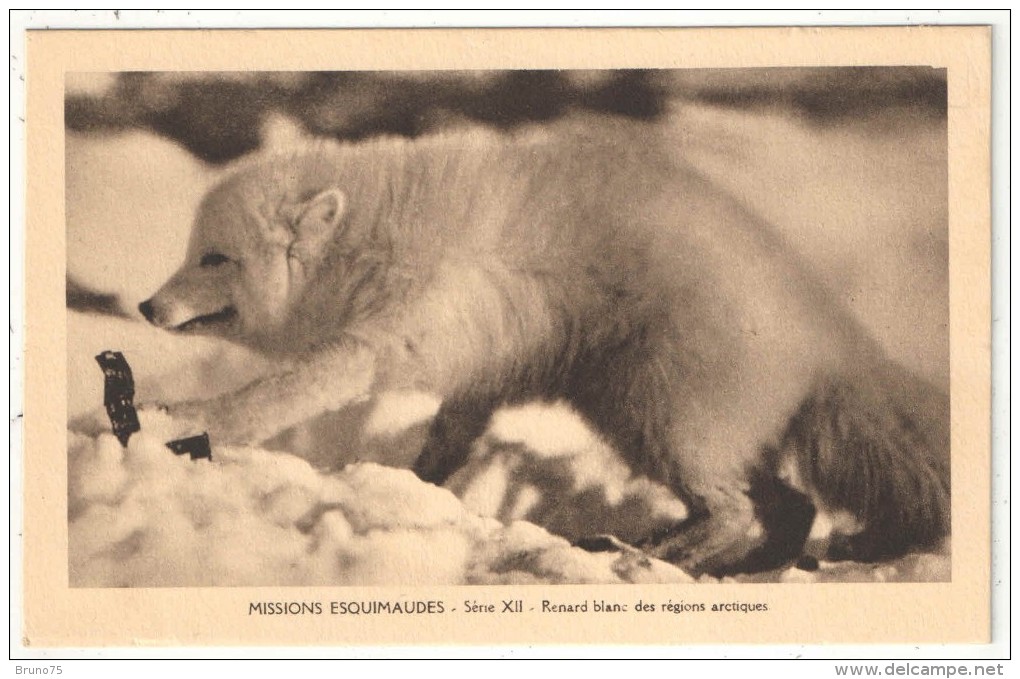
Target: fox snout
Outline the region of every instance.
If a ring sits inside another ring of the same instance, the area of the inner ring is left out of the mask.
[[[238,310],[226,284],[213,275],[196,275],[192,270],[184,270],[173,277],[151,297],[138,305],[138,309],[143,318],[156,327],[179,333],[226,334],[234,327],[238,314]]]
[[[224,334],[234,323],[237,317],[237,310],[234,305],[223,302],[219,302],[212,306],[197,305],[181,300],[161,299],[157,296],[139,303],[138,309],[142,316],[150,323],[160,328],[179,333]]]
[[[167,329],[172,329],[176,325],[187,320],[186,316],[192,315],[186,311],[182,316],[174,310],[179,305],[173,300],[168,301],[164,299],[160,302],[158,294],[138,304],[138,309],[143,318],[156,327]]]
[[[153,323],[155,314],[153,304],[151,298],[140,303],[138,307],[140,313],[148,322]]]
[[[179,311],[176,307],[181,306],[174,300],[160,300],[158,294],[140,303],[137,308],[143,318],[151,324],[161,329],[172,330],[177,326],[186,321],[193,315],[190,311],[183,309]]]

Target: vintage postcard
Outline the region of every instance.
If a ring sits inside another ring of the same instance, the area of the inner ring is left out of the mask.
[[[24,619],[26,646],[478,644],[963,643],[989,640],[989,191],[990,32],[983,27],[588,29],[584,30],[34,31],[28,34],[27,342],[24,477]]]

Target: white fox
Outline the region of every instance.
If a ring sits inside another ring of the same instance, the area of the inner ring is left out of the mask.
[[[327,410],[339,409],[382,388],[420,387],[444,399],[414,470],[425,480],[440,483],[462,464],[497,406],[529,400],[567,400],[640,471],[667,484],[690,508],[690,518],[640,546],[695,573],[722,574],[775,567],[799,555],[817,506],[855,516],[860,531],[833,540],[829,557],[874,560],[938,545],[950,530],[948,397],[892,362],[768,226],[682,163],[667,134],[650,125],[608,125],[564,130],[544,137],[510,139],[468,132],[410,141],[387,139],[351,145],[318,142],[248,158],[208,194],[199,208],[185,264],[140,310],[151,323],[175,332],[215,334],[254,348],[278,360],[282,372],[219,398],[169,406],[170,413],[208,431],[215,442],[255,443]],[[791,461],[812,501],[780,479]]]

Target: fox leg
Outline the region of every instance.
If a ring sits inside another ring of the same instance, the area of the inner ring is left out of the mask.
[[[638,546],[652,555],[673,563],[690,572],[722,574],[766,569],[797,558],[810,531],[815,509],[807,497],[779,483],[773,474],[771,453],[764,445],[777,421],[796,406],[796,395],[770,393],[763,398],[756,392],[741,388],[740,380],[726,373],[731,368],[669,362],[682,353],[668,347],[659,355],[648,349],[632,360],[624,354],[614,363],[600,360],[598,368],[585,369],[569,399],[638,472],[667,485],[686,505],[689,518],[638,542]],[[619,365],[631,365],[628,372],[606,370]],[[717,374],[732,381],[732,388],[715,378]]]
[[[726,574],[763,569],[797,558],[810,530],[815,510],[807,497],[784,486],[763,471],[765,455],[752,435],[731,425],[718,410],[697,412],[683,406],[691,399],[678,399],[654,411],[664,419],[657,422],[645,420],[637,426],[630,410],[600,401],[598,409],[587,408],[588,417],[630,462],[635,470],[665,483],[687,506],[689,518],[636,543],[646,553],[677,565],[691,573]],[[581,400],[582,407],[592,403]]]
[[[424,481],[441,484],[455,471],[465,463],[475,441],[485,432],[496,406],[492,399],[463,396],[450,399],[443,403],[431,425],[426,442],[413,467],[414,472]]]
[[[240,445],[257,443],[266,440],[288,428],[328,411],[338,410],[369,396],[374,379],[374,354],[366,347],[354,344],[317,353],[303,360],[288,371],[257,380],[236,391],[209,399],[176,403],[165,407],[169,414],[189,430],[206,431],[215,443]]]
[[[885,363],[849,374],[826,375],[817,379],[789,421],[778,450],[761,457],[762,467],[745,478],[733,474],[724,482],[716,469],[716,483],[701,483],[701,479],[711,480],[711,451],[726,451],[716,443],[697,458],[683,457],[678,483],[672,485],[693,510],[693,518],[676,530],[649,542],[649,551],[697,572],[725,573],[774,567],[785,554],[795,557],[794,548],[806,538],[814,508],[806,497],[775,479],[776,455],[794,459],[800,476],[821,508],[849,513],[862,528],[855,534],[833,534],[826,559],[872,561],[897,557],[913,549],[936,549],[950,531],[949,405],[945,394],[896,365]]]
[[[752,502],[745,489],[736,484],[729,487],[718,485],[693,491],[684,494],[692,515],[677,526],[655,534],[637,545],[654,557],[676,564],[691,574],[698,575],[706,572],[716,575],[738,569],[740,562],[759,546],[763,531],[761,525],[756,521]]]
[[[736,482],[732,485],[686,490],[689,504],[693,505],[691,517],[678,525],[649,537],[637,546],[654,556],[676,564],[693,574],[708,573],[718,576],[764,571],[784,566],[800,556],[810,531],[816,511],[808,496],[763,473],[752,475],[749,481]]]

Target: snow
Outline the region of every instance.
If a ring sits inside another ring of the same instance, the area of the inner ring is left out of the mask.
[[[212,461],[175,456],[163,444],[177,435],[176,424],[150,405],[233,390],[271,368],[259,356],[217,340],[177,337],[155,330],[139,319],[68,312],[68,490],[70,583],[74,586],[130,586],[691,582],[683,571],[630,550],[591,553],[570,545],[573,540],[607,533],[628,542],[685,517],[687,509],[665,488],[636,474],[564,404],[529,405],[500,412],[466,464],[442,489],[422,482],[408,471],[438,403],[432,395],[409,392],[381,394],[374,401],[299,427],[258,448],[231,448],[212,443]],[[918,196],[940,196],[943,168],[937,167],[939,129],[923,128],[890,151],[888,138],[876,141],[868,130],[813,130],[779,116],[715,111],[693,105],[676,114],[698,166],[780,224],[887,346],[927,374],[941,379],[948,349],[930,341],[946,321],[944,307],[927,301],[944,292],[946,272],[942,254],[930,255],[933,240],[944,237],[944,201],[922,201]],[[117,293],[129,313],[173,272],[182,256],[196,204],[216,173],[170,142],[138,132],[106,137],[67,134],[68,272],[95,290]],[[112,435],[101,407],[104,381],[93,357],[104,350],[123,351],[134,372],[142,429],[123,449]],[[888,565],[824,564],[815,573],[794,569],[747,578],[786,581],[949,579],[949,558],[944,554],[911,556]],[[875,221],[874,239],[857,242],[858,219]],[[892,258],[890,242],[916,242],[906,260]],[[875,158],[886,158],[877,178],[864,171]],[[776,140],[798,139],[796,155]]]
[[[67,266],[69,275],[97,290],[121,294],[127,309],[132,310],[174,272],[183,258],[195,208],[216,173],[172,142],[141,132],[92,137],[70,133],[65,135],[66,144]]]
[[[410,471],[357,462],[336,473],[322,473],[295,456],[251,448],[214,447],[212,461],[195,461],[168,453],[160,435],[173,425],[151,416],[124,449],[110,433],[94,437],[71,434],[69,441],[70,582],[75,587],[342,584],[455,584],[525,582],[599,582],[684,581],[687,577],[674,567],[623,553],[590,554],[532,524],[517,521],[506,526],[472,512],[449,490],[420,482]]]

